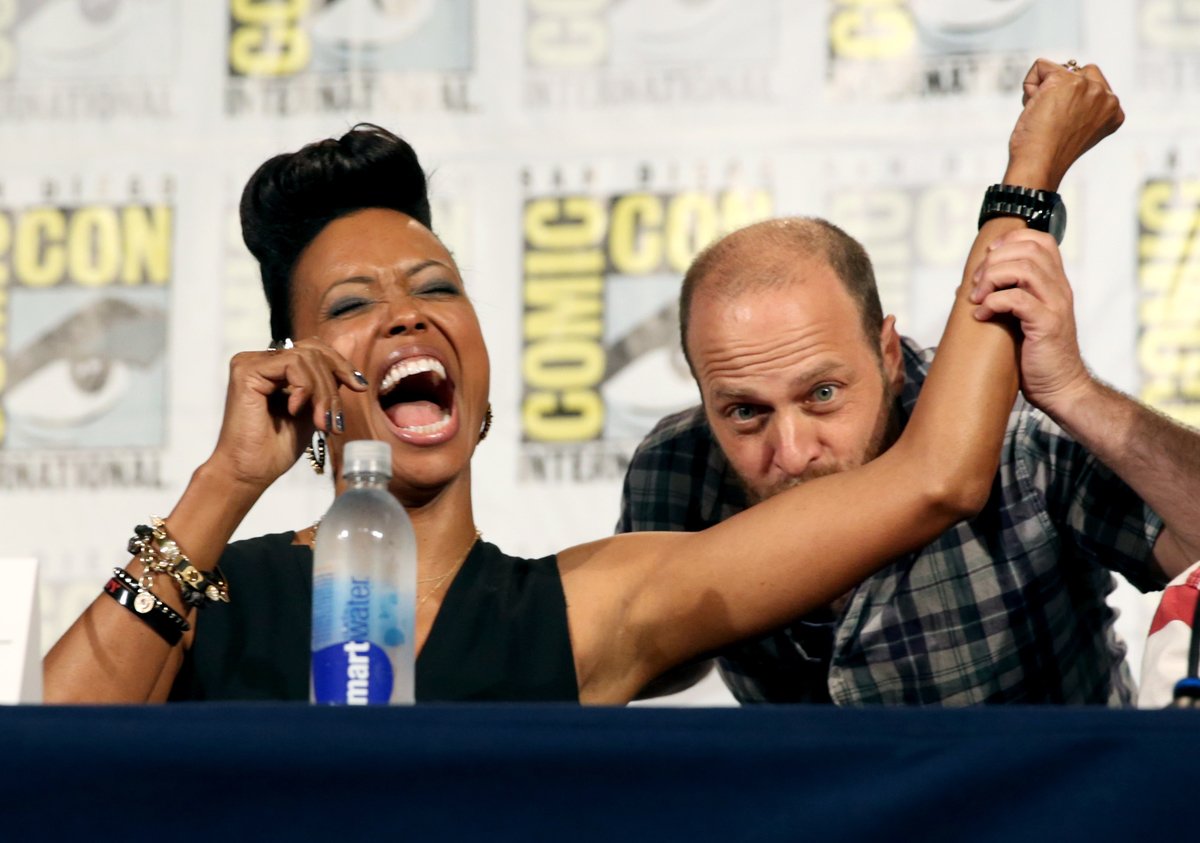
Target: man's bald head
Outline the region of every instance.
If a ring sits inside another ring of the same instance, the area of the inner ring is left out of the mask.
[[[877,353],[883,313],[870,260],[862,246],[838,227],[820,218],[791,217],[768,220],[742,228],[713,243],[697,256],[685,274],[680,297],[680,319],[681,341],[685,357],[695,375],[688,346],[688,331],[692,301],[699,295],[715,295],[732,299],[756,290],[798,282],[793,268],[797,258],[823,257],[858,306],[864,336]]]

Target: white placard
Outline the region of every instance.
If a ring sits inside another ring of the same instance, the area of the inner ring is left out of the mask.
[[[42,673],[40,659],[37,560],[32,558],[0,558],[0,567],[6,587],[0,591],[0,704],[40,703],[42,699]]]

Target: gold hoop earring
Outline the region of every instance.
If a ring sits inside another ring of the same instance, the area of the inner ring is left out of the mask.
[[[305,449],[305,454],[314,473],[318,475],[323,475],[325,468],[327,456],[327,448],[324,436],[320,431],[315,431],[312,441]]]
[[[485,411],[484,418],[478,438],[478,443],[485,440],[489,432],[492,424],[493,416],[490,401]]]

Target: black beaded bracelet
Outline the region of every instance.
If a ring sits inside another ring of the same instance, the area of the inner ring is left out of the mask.
[[[171,646],[178,644],[184,632],[189,630],[190,626],[184,618],[149,592],[139,587],[137,580],[121,568],[113,568],[113,576],[105,585],[104,592],[141,619]]]

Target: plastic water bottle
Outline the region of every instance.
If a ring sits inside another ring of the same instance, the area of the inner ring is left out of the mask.
[[[366,440],[347,442],[343,453],[346,490],[337,498],[319,524],[314,554],[312,618],[312,700],[317,703],[348,704],[402,704],[414,702],[414,635],[416,572],[416,540],[408,514],[386,488],[391,475],[391,450],[385,442]]]

